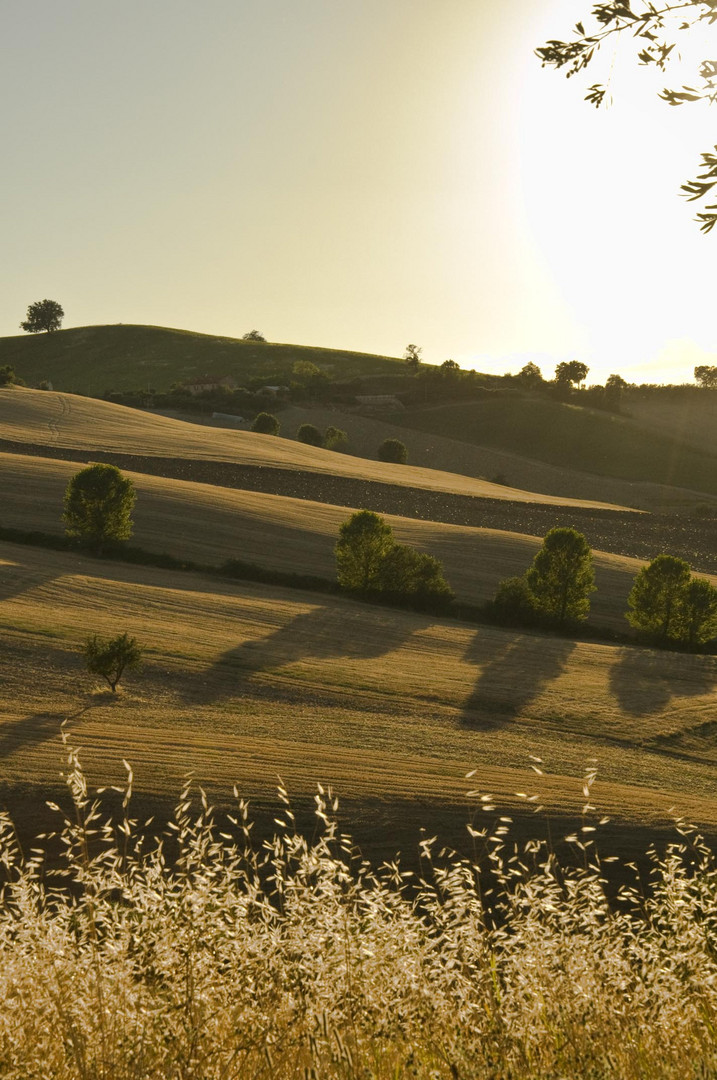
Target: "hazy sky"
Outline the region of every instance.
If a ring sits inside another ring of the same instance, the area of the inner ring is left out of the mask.
[[[517,370],[531,358],[550,376],[559,360],[577,358],[589,364],[595,382],[616,371],[635,381],[687,381],[696,363],[717,363],[717,319],[714,302],[717,235],[703,237],[692,219],[696,209],[676,194],[714,140],[714,118],[703,105],[671,109],[655,97],[655,81],[626,58],[607,53],[614,105],[598,112],[582,101],[581,86],[541,67],[532,50],[548,37],[565,37],[591,4],[576,0],[282,0],[0,0],[0,135],[3,145],[0,334],[16,334],[29,302],[48,297],[63,303],[66,326],[108,323],[148,323],[234,336],[256,327],[270,340],[400,355],[408,341],[422,345],[426,361],[454,360],[485,371]]]

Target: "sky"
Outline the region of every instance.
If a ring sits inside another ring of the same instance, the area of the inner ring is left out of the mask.
[[[591,4],[573,0],[281,0],[0,0],[0,140],[3,147],[0,335],[16,335],[29,303],[48,297],[63,304],[66,326],[144,322],[234,337],[256,328],[272,341],[400,355],[409,341],[423,347],[423,360],[502,374],[533,360],[549,378],[558,362],[577,358],[590,366],[589,383],[615,372],[634,382],[690,382],[695,364],[717,362],[717,318],[713,315],[717,234],[703,236],[694,222],[695,207],[677,194],[714,141],[714,118],[706,105],[671,108],[657,99],[656,89],[686,81],[637,68],[630,41],[608,50],[586,84],[610,74],[611,107],[598,111],[583,101],[583,85],[542,67],[533,50],[549,38],[566,38]],[[686,41],[683,65],[717,53],[714,32]]]

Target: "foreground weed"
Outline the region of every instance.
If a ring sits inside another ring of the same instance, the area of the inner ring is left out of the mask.
[[[608,903],[588,824],[574,838],[586,855],[581,869],[568,873],[543,844],[510,845],[509,820],[500,818],[492,829],[470,828],[481,854],[474,861],[436,850],[435,838],[422,841],[422,876],[416,879],[393,863],[374,869],[358,857],[334,820],[338,802],[320,787],[315,802],[321,838],[310,844],[296,831],[287,794],[281,786],[275,839],[257,848],[252,843],[248,807],[239,797],[228,825],[219,824],[203,793],[184,788],[167,832],[153,837],[131,817],[131,771],[121,792],[122,813],[111,816],[89,792],[76,752],[69,749],[67,777],[73,811],[27,855],[22,852],[8,816],[0,815],[0,864],[3,874],[0,932],[0,1075],[8,1080],[261,1080],[400,1080],[525,1080],[537,1078],[695,1078],[717,1076],[717,872],[712,854],[688,827],[663,858],[653,853],[654,878],[649,893],[625,888],[617,905]],[[594,772],[587,772],[584,791],[587,811]]]

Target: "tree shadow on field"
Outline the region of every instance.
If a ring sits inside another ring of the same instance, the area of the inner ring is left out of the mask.
[[[24,750],[60,736],[63,721],[70,721],[78,718],[93,707],[95,703],[91,703],[70,714],[50,711],[38,713],[0,724],[0,759],[6,758],[18,750]]]
[[[466,661],[481,666],[481,671],[473,691],[463,706],[462,724],[477,730],[492,730],[518,717],[543,690],[547,684],[561,675],[577,643],[570,640],[517,632],[487,632],[479,629],[465,656]]]
[[[53,571],[31,567],[20,562],[0,563],[0,600],[7,600],[41,586],[50,581],[54,580],[58,575]]]
[[[298,615],[266,637],[246,641],[227,651],[209,668],[201,673],[201,684],[194,681],[187,688],[185,697],[189,700],[205,703],[239,695],[248,687],[254,675],[266,671],[275,670],[305,659],[329,659],[343,657],[350,659],[370,659],[382,656],[398,648],[416,628],[415,618],[409,621],[403,614],[385,608],[357,604],[318,607]]]
[[[624,711],[636,716],[642,716],[660,712],[666,708],[673,697],[700,696],[709,693],[717,683],[717,658],[710,655],[695,655],[635,647],[621,649],[617,661],[610,670],[610,689]]]

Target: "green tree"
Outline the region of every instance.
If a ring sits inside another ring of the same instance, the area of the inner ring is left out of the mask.
[[[694,377],[700,386],[707,389],[713,389],[717,388],[717,366],[705,365],[699,365],[694,368]]]
[[[131,514],[137,496],[132,481],[123,475],[117,467],[109,464],[97,463],[80,470],[69,482],[65,493],[63,518],[67,534],[78,538],[84,543],[100,551],[106,542],[128,540],[132,534]]]
[[[535,51],[544,65],[564,70],[568,78],[587,68],[610,38],[634,43],[640,66],[652,66],[662,71],[666,71],[671,54],[679,55],[678,42],[700,24],[711,27],[715,21],[715,0],[683,0],[679,2],[646,3],[633,5],[627,0],[602,0],[592,5],[591,15],[576,23],[573,37],[569,41],[552,39]],[[717,79],[717,60],[704,59],[688,85],[677,90],[666,88],[658,95],[670,105],[675,106],[702,101],[714,102]],[[702,153],[702,164],[695,178],[682,185],[681,192],[690,201],[711,198],[714,186],[717,182],[717,154]],[[695,217],[702,231],[708,233],[717,221],[717,203],[713,202]],[[597,107],[603,104],[607,90],[606,82],[598,82],[589,87],[584,99]],[[607,49],[607,66],[611,71],[615,58],[615,49]]]
[[[640,632],[660,642],[680,640],[683,634],[682,622],[683,618],[683,593],[690,581],[690,566],[685,560],[666,554],[661,554],[640,570],[636,577],[628,599],[628,610],[626,617],[631,626]]]
[[[407,449],[404,443],[395,438],[388,438],[382,442],[378,449],[378,459],[381,461],[394,463],[405,464],[407,460]]]
[[[529,362],[524,365],[518,373],[517,378],[522,385],[530,389],[536,388],[542,385],[544,381],[542,375],[541,370],[534,362]]]
[[[405,349],[403,358],[406,364],[415,375],[419,371],[421,361],[422,348],[410,342]]]
[[[113,693],[116,693],[117,686],[125,670],[137,668],[141,663],[142,651],[136,639],[125,632],[111,639],[104,639],[92,634],[86,641],[83,649],[88,673],[99,675],[106,680]]]
[[[419,552],[407,545],[395,543],[382,558],[375,579],[375,586],[377,590],[408,601],[414,606],[421,608],[431,607],[435,609],[447,607],[455,597],[445,577],[443,566],[438,559],[426,553]]]
[[[371,511],[361,510],[356,512],[340,527],[338,540],[335,546],[335,552],[337,567],[337,579],[340,585],[347,589],[359,591],[369,591],[377,585],[383,560],[395,543],[391,528],[382,517]]]
[[[585,364],[579,361],[560,362],[556,367],[555,378],[556,382],[566,384],[578,384],[582,382],[586,379],[589,369]]]
[[[695,649],[717,637],[717,589],[706,579],[693,576],[684,588],[679,600],[679,623],[681,631],[681,638],[691,649]]]
[[[538,621],[536,600],[524,575],[509,578],[501,581],[495,596],[489,606],[490,612],[496,621],[510,625],[531,625]]]
[[[562,626],[567,620],[582,620],[588,616],[590,604],[589,595],[595,589],[591,550],[584,536],[574,528],[556,527],[548,532],[525,577],[526,582],[535,600],[536,611]]]
[[[326,430],[324,437],[324,445],[327,449],[334,450],[344,449],[347,445],[348,441],[348,437],[347,432],[333,425],[329,425]]]
[[[280,428],[279,420],[272,414],[265,412],[260,412],[255,418],[250,428],[254,432],[272,435],[278,435]]]
[[[10,365],[4,365],[0,367],[0,386],[17,385],[24,385],[23,381],[17,377],[13,367]]]
[[[304,423],[297,429],[297,440],[303,443],[317,447],[322,447],[324,443],[324,439],[320,430],[315,425],[308,423]]]
[[[59,302],[47,299],[33,303],[28,306],[26,318],[20,325],[22,329],[29,333],[52,332],[60,329],[64,312]]]
[[[242,335],[242,341],[251,342],[266,343],[266,338],[262,333],[255,329],[254,329]]]

